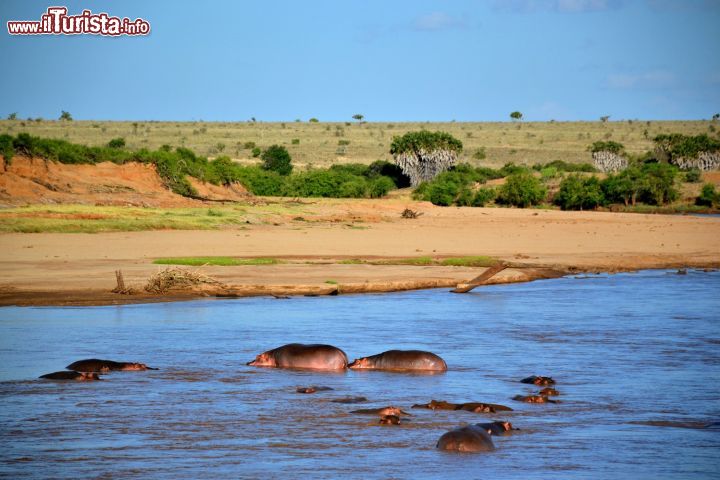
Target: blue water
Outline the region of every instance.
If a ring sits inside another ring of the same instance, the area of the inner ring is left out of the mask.
[[[0,478],[289,478],[483,478],[719,478],[720,430],[651,426],[642,422],[710,422],[720,420],[720,272],[689,271],[685,276],[662,270],[632,274],[579,276],[524,284],[484,287],[464,296],[437,290],[378,295],[277,299],[208,300],[182,303],[76,308],[0,308]],[[448,373],[431,376],[376,372],[317,373],[248,367],[244,363],[263,351],[289,342],[328,343],[343,348],[351,359],[393,348],[427,349],[441,355],[449,365]],[[495,438],[496,452],[479,454],[450,454],[433,448],[441,434],[462,424],[507,419],[522,430],[512,436]],[[509,405],[517,410],[498,415],[413,409],[409,422],[396,426],[379,426],[375,417],[350,414],[353,409],[396,405],[404,408],[433,399],[460,402],[479,401]],[[87,357],[145,362],[162,370],[112,373],[101,382],[46,382],[35,377]],[[531,374],[554,376],[561,394],[558,405],[523,404],[510,400],[515,394],[530,394],[537,389],[517,381]],[[335,390],[308,395],[295,394],[296,386],[325,385]],[[370,401],[352,406],[329,401],[345,396],[366,396]]]

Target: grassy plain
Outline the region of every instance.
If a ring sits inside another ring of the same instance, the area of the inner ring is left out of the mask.
[[[200,155],[212,157],[227,155],[242,163],[255,163],[259,160],[251,156],[250,141],[261,148],[275,144],[286,145],[297,166],[327,166],[338,163],[370,163],[379,159],[391,160],[389,149],[393,136],[420,129],[446,131],[463,142],[465,148],[459,160],[476,165],[500,166],[508,162],[530,165],[558,160],[573,162],[590,162],[587,146],[598,140],[613,140],[623,143],[630,153],[640,153],[652,149],[654,136],[664,133],[702,134],[717,135],[720,124],[710,121],[642,121],[638,120],[601,122],[493,122],[397,123],[317,122],[235,122],[73,121],[67,122],[55,121],[1,120],[0,133],[15,134],[25,132],[38,136],[56,138],[93,146],[104,145],[113,138],[124,137],[130,149],[156,149],[163,145],[188,147]]]

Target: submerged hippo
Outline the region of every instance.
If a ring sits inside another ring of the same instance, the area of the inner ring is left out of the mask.
[[[514,400],[527,403],[561,403],[556,400],[550,400],[547,396],[539,395],[531,395],[529,396],[517,395],[512,399]]]
[[[329,391],[334,390],[333,388],[324,386],[311,386],[309,387],[298,387],[296,390],[297,393],[310,394],[315,393],[319,391]]]
[[[112,371],[130,371],[153,370],[159,370],[156,368],[152,368],[142,363],[126,362],[118,362],[109,360],[91,359],[77,361],[67,366],[68,369],[83,372],[93,372],[106,373]]]
[[[453,411],[462,410],[477,413],[495,413],[499,411],[512,411],[512,408],[502,405],[477,402],[462,403],[458,404],[441,401],[432,400],[426,404],[417,404],[412,406],[412,408],[425,408],[433,410],[448,410]]]
[[[72,371],[60,371],[47,374],[38,377],[44,379],[57,380],[89,381],[101,380],[97,373],[89,372],[84,372]]]
[[[544,388],[538,392],[538,395],[547,396],[558,396],[560,395],[559,391],[555,389],[550,387],[545,387],[547,388]]]
[[[442,435],[436,444],[436,448],[445,451],[468,452],[484,452],[496,450],[491,438],[487,431],[479,425],[471,425],[464,427],[458,428]]]
[[[367,357],[357,359],[351,363],[348,367],[354,369],[389,370],[400,371],[424,371],[443,372],[447,370],[446,362],[439,356],[430,352],[415,350],[390,350],[385,352]]]
[[[292,343],[270,350],[258,355],[255,360],[247,363],[247,365],[281,368],[313,369],[320,370],[344,370],[348,365],[348,360],[346,354],[340,349],[331,345],[315,344],[304,344]]]
[[[556,383],[555,380],[550,377],[538,376],[534,375],[521,380],[521,383],[532,384],[539,386],[544,386],[553,385]]]
[[[395,416],[399,417],[403,415],[411,416],[409,413],[405,412],[399,408],[392,406],[387,407],[372,409],[361,409],[352,411],[349,413],[358,414],[364,414],[384,416]]]

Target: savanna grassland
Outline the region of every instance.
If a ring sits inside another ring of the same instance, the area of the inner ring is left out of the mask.
[[[0,133],[16,134],[26,132],[34,136],[56,138],[90,146],[106,145],[113,138],[123,137],[129,149],[156,149],[164,145],[188,147],[199,155],[211,157],[226,155],[242,163],[256,163],[252,150],[256,147],[262,149],[274,144],[283,145],[288,149],[296,166],[326,167],[338,163],[370,163],[376,160],[392,160],[389,150],[392,138],[414,130],[442,130],[462,141],[464,148],[459,161],[475,165],[500,166],[509,162],[531,165],[559,160],[570,162],[591,162],[588,145],[600,139],[621,142],[630,154],[640,154],[653,148],[653,138],[662,133],[702,134],[717,135],[720,123],[711,121],[643,121],[635,120],[600,122],[487,122],[403,123],[315,122],[166,122],[144,121],[132,122],[88,121],[4,120],[0,123]]]

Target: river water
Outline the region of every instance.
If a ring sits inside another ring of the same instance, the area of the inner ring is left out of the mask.
[[[261,298],[104,307],[0,309],[0,478],[301,478],[510,478],[717,478],[720,473],[720,428],[678,428],[671,425],[701,425],[720,420],[720,273],[692,271],[683,276],[667,271],[647,271],[631,274],[578,276],[530,283],[484,287],[464,296],[435,290],[377,295],[279,299]],[[343,348],[351,359],[394,348],[427,349],[445,357],[450,371],[435,376],[376,372],[319,373],[250,367],[244,364],[258,353],[289,342],[328,343]],[[434,444],[443,433],[463,424],[503,419],[522,429],[511,436],[495,438],[495,453],[455,454],[437,451]],[[145,362],[159,371],[112,373],[97,383],[37,381],[38,375],[62,369],[74,360],[93,357]],[[413,403],[426,403],[432,400],[502,403],[516,409],[501,415],[410,409]],[[554,376],[561,394],[559,404],[524,404],[510,398],[538,390],[518,381],[531,374]],[[414,414],[400,426],[380,426],[375,417],[350,414],[352,409],[398,405]],[[294,392],[298,386],[323,385],[334,390],[305,395]],[[343,404],[331,400],[353,396],[368,397],[365,403]]]

